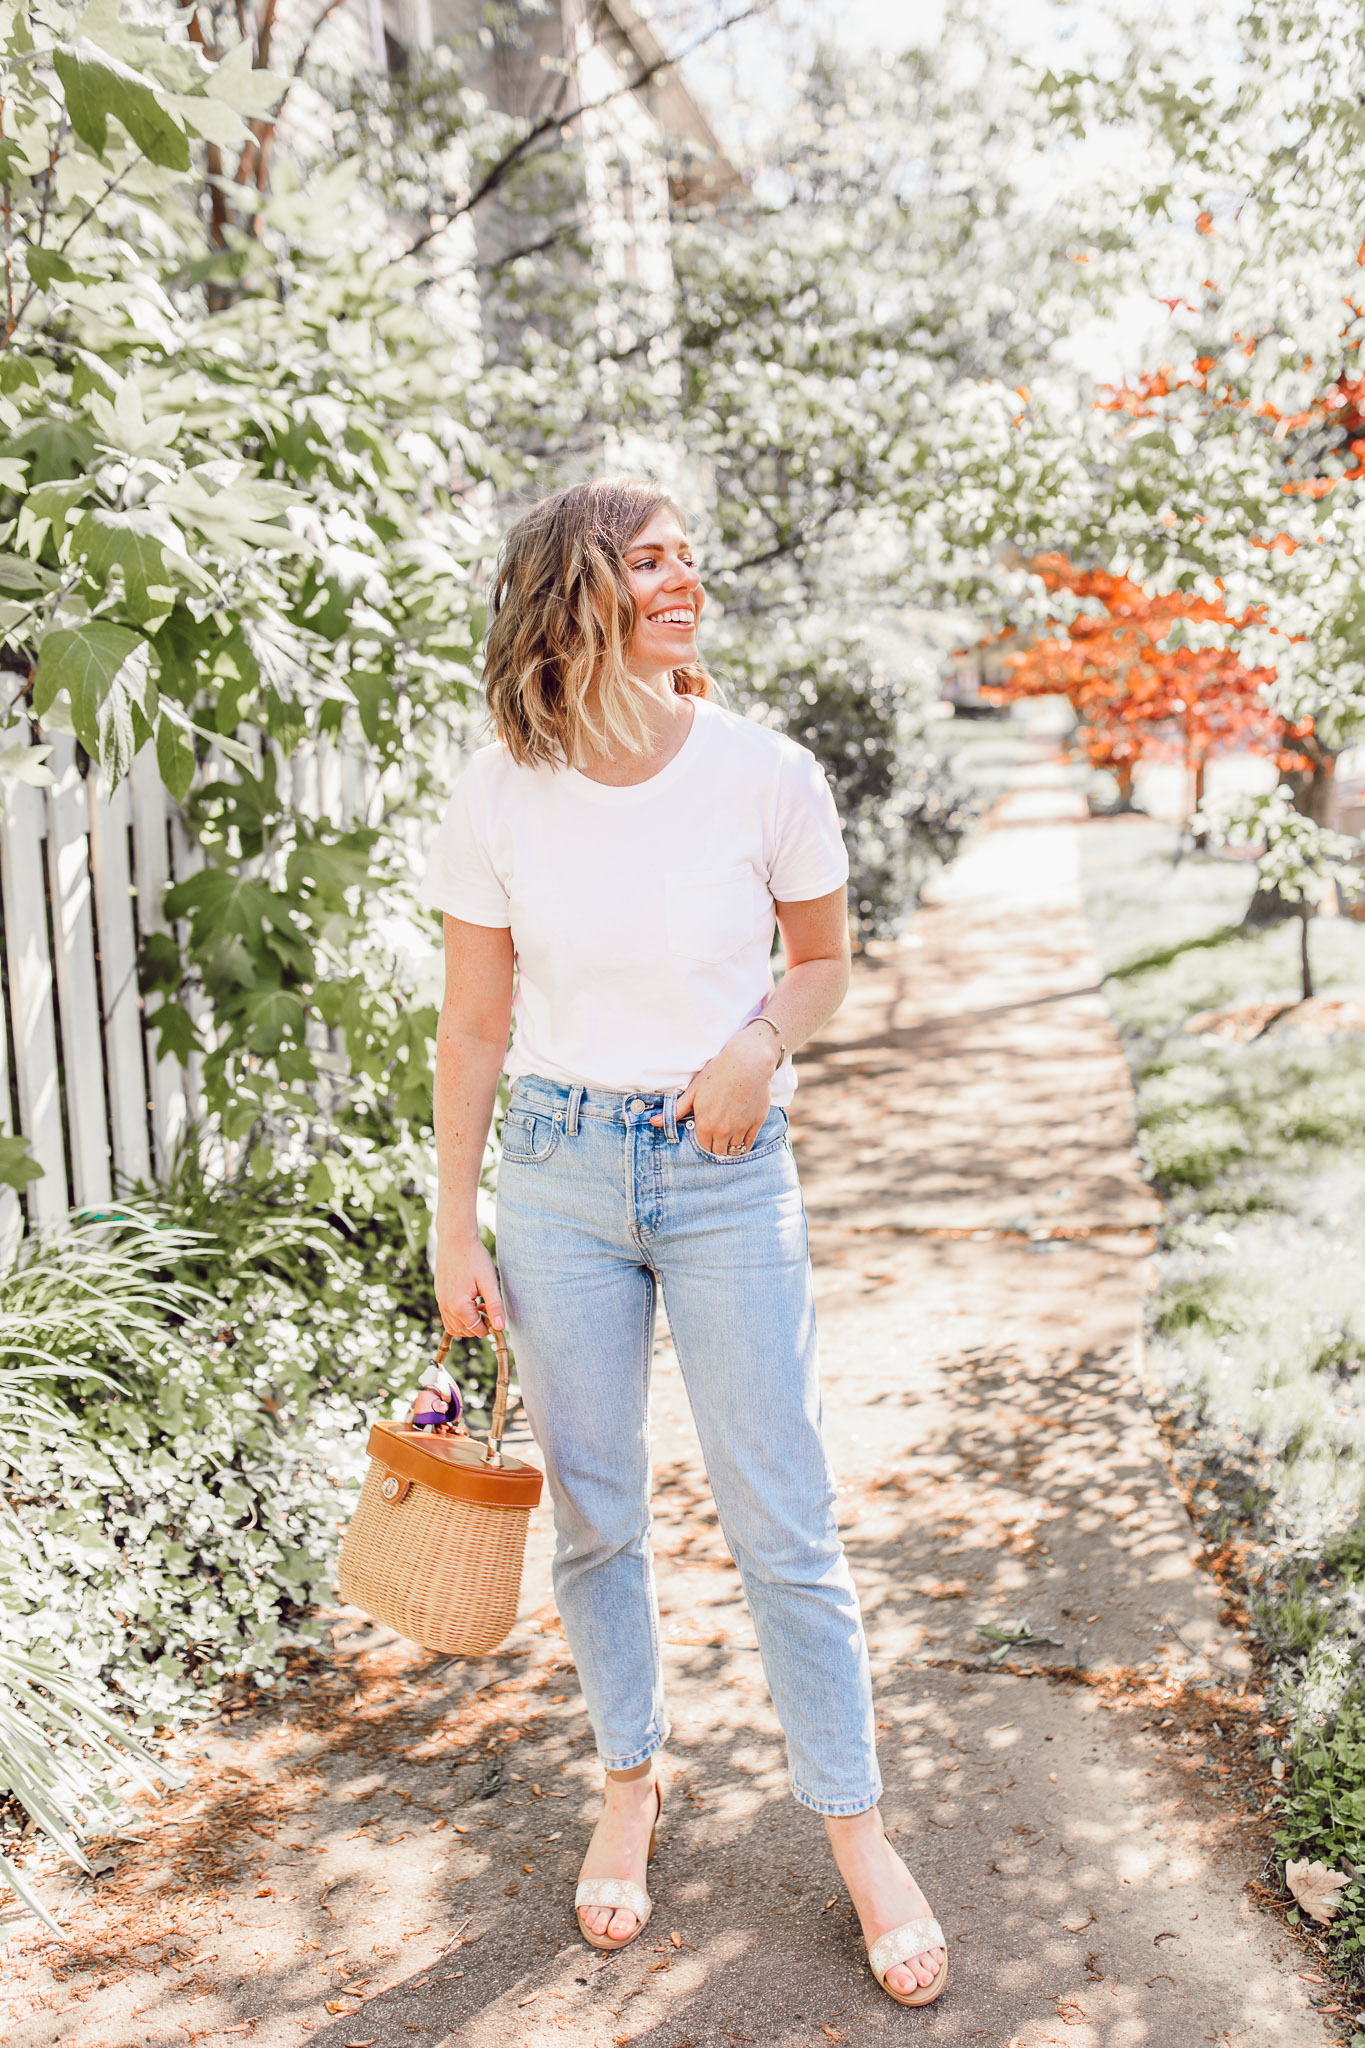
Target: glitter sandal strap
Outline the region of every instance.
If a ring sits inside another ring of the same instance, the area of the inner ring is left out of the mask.
[[[647,1892],[641,1887],[625,1879],[608,1878],[580,1881],[575,1892],[575,1910],[587,1907],[609,1907],[633,1912],[642,1927],[652,1909],[652,1903]]]
[[[946,1941],[938,1921],[930,1916],[921,1916],[905,1923],[883,1935],[869,1947],[869,1962],[874,1975],[880,1984],[890,1969],[919,1955],[937,1949],[946,1950]]]

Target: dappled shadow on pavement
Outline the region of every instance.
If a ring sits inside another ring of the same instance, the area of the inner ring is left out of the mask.
[[[1075,950],[1056,929],[1057,912],[1019,912],[975,924],[968,946],[953,909],[924,911],[916,924],[917,948],[888,950],[856,978],[851,998],[812,1053],[801,1105],[798,1152],[803,1172],[819,1183],[821,1220],[831,1228],[1034,1227],[1056,1223],[1113,1229],[1151,1224],[1160,1210],[1133,1164],[1131,1090],[1099,989],[1075,973]],[[1027,971],[1007,972],[997,964],[1022,942]],[[983,982],[979,993],[964,985],[973,974]]]
[[[598,1773],[570,1659],[548,1594],[549,1518],[534,1517],[522,1623],[497,1658],[441,1665],[377,1633],[348,1635],[310,1683],[208,1738],[195,1785],[156,1807],[74,1915],[84,1947],[19,2006],[6,2048],[178,2048],[198,2042],[322,2048],[626,2048],[873,2048],[912,2037],[979,2048],[1326,2048],[1298,1952],[1243,1892],[1257,1860],[1227,1795],[1157,1723],[1181,1674],[1217,1675],[1219,1712],[1254,1724],[1256,1708],[1140,1393],[1140,1308],[1154,1202],[1133,1161],[1128,1087],[1078,915],[1067,803],[1043,764],[951,874],[905,944],[860,963],[850,1004],[806,1067],[794,1127],[816,1251],[828,1437],[872,1654],[887,1820],[943,1922],[954,1957],[954,1983],[934,2009],[907,2013],[875,1988],[817,1819],[793,1804],[749,1617],[714,1515],[679,1375],[664,1344],[655,1394],[658,1586],[673,1732],[663,1767],[668,1796],[646,1936],[604,1958],[577,1937],[571,1893],[597,1805]],[[980,1626],[1022,1621],[1047,1638],[990,1671]]]

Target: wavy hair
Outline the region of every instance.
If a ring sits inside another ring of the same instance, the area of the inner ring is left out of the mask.
[[[515,760],[524,765],[579,766],[591,752],[646,752],[651,738],[642,687],[629,673],[625,659],[639,618],[623,559],[633,541],[661,508],[677,509],[667,494],[642,479],[601,478],[560,490],[531,509],[509,529],[499,556],[490,596],[491,621],[485,645],[484,688],[496,732]],[[672,670],[672,688],[679,695],[710,696],[715,686],[704,668],[692,663]]]

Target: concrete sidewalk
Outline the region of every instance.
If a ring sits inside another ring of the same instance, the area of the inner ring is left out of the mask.
[[[596,1802],[597,1770],[548,1588],[549,1516],[537,1516],[522,1623],[503,1657],[441,1669],[373,1633],[351,1635],[339,1658],[344,1682],[204,1742],[197,1788],[159,1809],[90,1902],[72,1907],[87,1944],[41,2011],[21,2005],[11,2048],[159,2048],[237,2033],[260,2044],[578,2048],[819,2048],[923,2038],[984,2048],[1323,2047],[1337,2036],[1312,2006],[1313,1966],[1244,1891],[1258,1860],[1221,1790],[1157,1724],[1174,1680],[1217,1674],[1234,1692],[1247,1670],[1166,1469],[1140,1386],[1140,1309],[1156,1208],[1132,1158],[1128,1079],[1102,1000],[1076,883],[1077,805],[1041,751],[899,944],[860,964],[850,1002],[804,1064],[795,1130],[817,1258],[828,1427],[850,1553],[867,1611],[887,1783],[884,1813],[944,1924],[955,1960],[950,1993],[925,2013],[898,2009],[874,1987],[818,1821],[792,1803],[738,1578],[721,1545],[678,1373],[664,1343],[656,1394],[659,1580],[675,1733],[649,1932],[622,1955],[604,1959],[577,1940],[570,1895]],[[992,1672],[977,1624],[1023,1619],[1048,1638]]]

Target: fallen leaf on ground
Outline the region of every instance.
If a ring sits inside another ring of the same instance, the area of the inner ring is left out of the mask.
[[[822,2025],[821,2032],[833,2043],[842,2043],[845,2037],[842,2032],[828,2025]]]
[[[1315,1860],[1299,1859],[1287,1863],[1285,1873],[1286,1883],[1300,1908],[1321,1924],[1329,1924],[1340,1908],[1342,1888],[1350,1881],[1347,1875]]]

